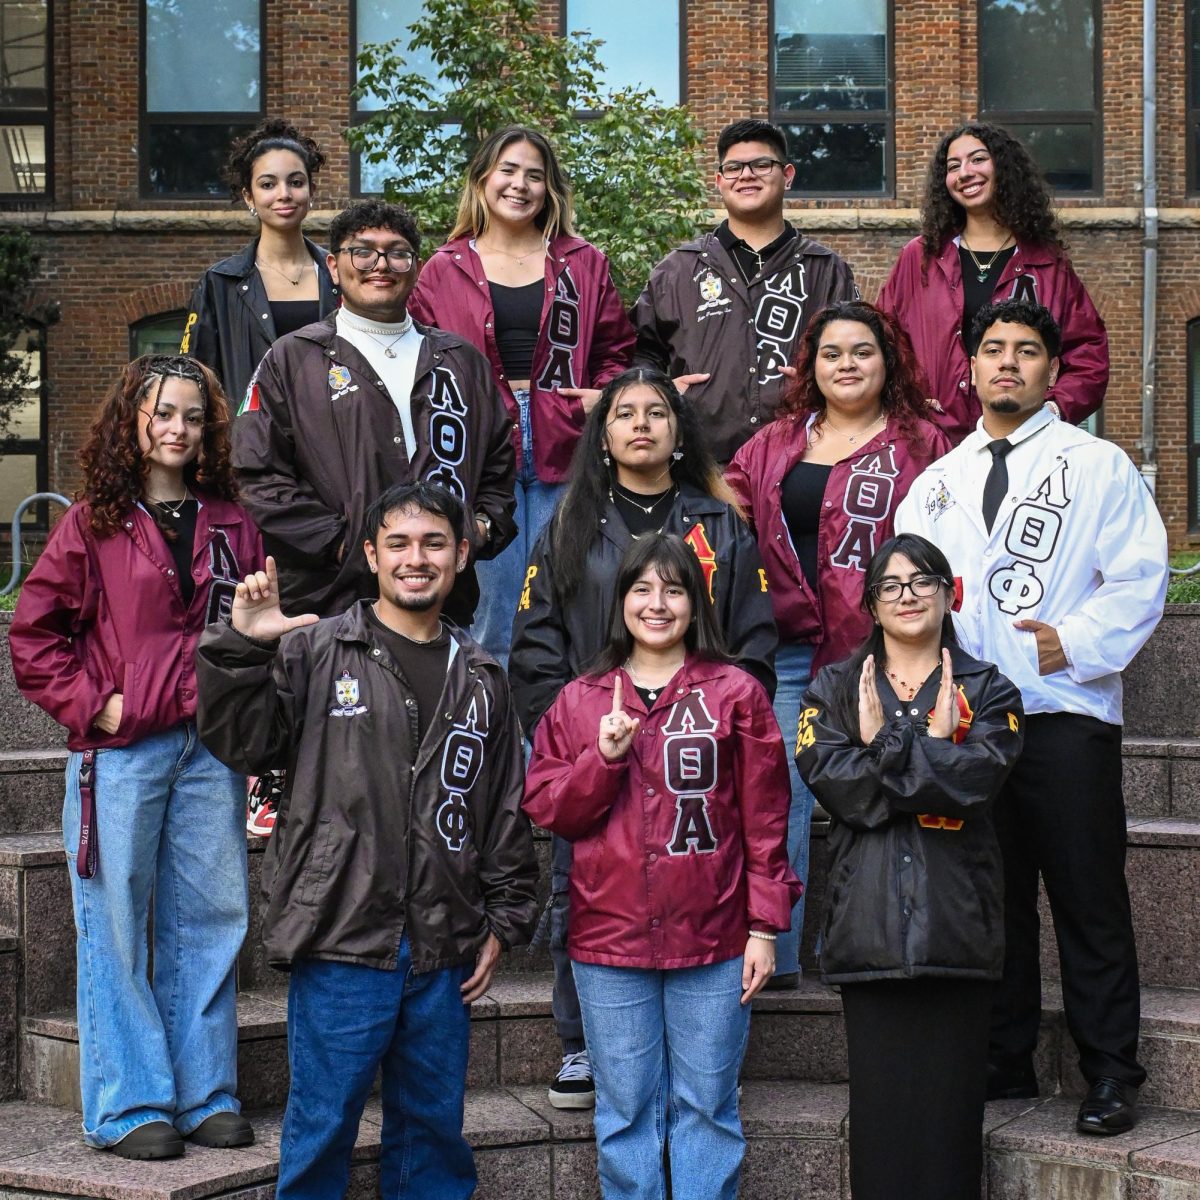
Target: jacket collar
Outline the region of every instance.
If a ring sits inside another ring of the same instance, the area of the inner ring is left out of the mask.
[[[1045,267],[1053,264],[1059,256],[1053,248],[1029,242],[1018,240],[1016,244],[1016,251],[1005,265],[996,285],[1015,272],[1016,268]],[[947,279],[961,279],[961,265],[958,246],[952,236],[944,244],[940,253],[937,257],[938,266]]]
[[[367,645],[372,644],[372,626],[369,614],[371,606],[375,603],[375,597],[360,599],[338,618],[334,633],[336,641],[357,642]],[[499,670],[498,666],[474,640],[454,623],[443,617],[443,624],[451,636],[459,645],[456,661],[460,658],[475,669],[492,668]]]
[[[671,681],[665,692],[661,692],[653,707],[665,706],[670,700],[720,676],[728,669],[729,663],[700,659],[689,653],[680,671]],[[624,680],[624,701],[643,713],[647,711],[627,671],[621,668],[599,677],[582,676],[584,683],[611,697],[617,675],[621,674]],[[611,699],[605,703],[611,705]]]
[[[238,252],[214,264],[210,269],[213,273],[241,279],[248,277],[256,268],[256,261],[259,243],[259,239],[255,238]],[[318,265],[321,274],[329,274],[325,262],[327,253],[324,248],[305,237],[304,242],[308,254]]]
[[[319,346],[330,356],[340,358],[346,355],[346,346],[354,357],[361,358],[357,350],[339,338],[337,331],[335,310],[320,321],[304,327],[289,336],[310,342]],[[471,345],[467,340],[456,334],[431,326],[426,326],[414,321],[414,326],[423,336],[427,345],[436,352]],[[374,373],[368,365],[363,373]],[[335,351],[335,344],[340,343],[342,348]],[[418,366],[418,379],[422,372]]]

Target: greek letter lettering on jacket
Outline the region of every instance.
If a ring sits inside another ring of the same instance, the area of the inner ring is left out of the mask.
[[[362,600],[346,613],[288,633],[277,645],[251,641],[223,621],[206,629],[196,658],[201,694],[197,725],[207,747],[233,769],[254,773],[285,766],[288,784],[264,865],[264,944],[270,965],[285,968],[300,956],[393,969],[402,932],[407,933],[415,971],[422,972],[470,962],[491,931],[507,948],[529,940],[535,922],[537,869],[529,822],[520,809],[523,772],[522,738],[504,673],[469,637],[450,626],[455,643],[440,707],[419,745],[409,688],[367,619],[370,601]]]

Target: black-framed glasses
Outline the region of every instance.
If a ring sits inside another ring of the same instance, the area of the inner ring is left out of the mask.
[[[898,601],[906,589],[910,590],[914,597],[926,598],[934,595],[948,584],[940,577],[928,575],[917,575],[908,581],[886,580],[873,586],[870,591],[875,601],[889,603]]]
[[[786,164],[780,160],[769,157],[762,157],[747,161],[728,160],[718,166],[719,172],[723,177],[730,179],[739,178],[748,168],[755,177],[762,178],[769,176],[776,165],[783,168]]]
[[[348,254],[354,267],[360,271],[367,272],[374,269],[381,259],[386,260],[387,266],[397,273],[405,273],[411,270],[416,257],[413,251],[396,248],[391,248],[385,251],[368,247],[354,246],[341,248],[341,252]]]

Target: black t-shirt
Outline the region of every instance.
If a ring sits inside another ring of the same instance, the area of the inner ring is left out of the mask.
[[[721,223],[715,232],[715,236],[725,250],[730,253],[742,274],[744,280],[748,283],[760,273],[763,263],[768,262],[779,249],[798,236],[797,231],[789,222],[784,221],[784,230],[778,237],[758,251],[753,250],[746,241],[733,234],[726,220]]]
[[[1005,266],[1016,250],[1015,245],[997,253],[991,260],[986,270],[981,273],[968,250],[960,244],[959,251],[963,282],[964,303],[962,333],[964,345],[970,350],[970,338],[971,326],[976,314],[993,300],[996,284]],[[982,261],[987,262],[986,256],[980,256]]]
[[[185,605],[190,606],[195,590],[195,582],[192,576],[192,562],[199,505],[195,497],[189,495],[182,504],[169,506],[147,500],[145,505],[161,528],[170,531],[163,536],[174,562]]]
[[[270,301],[269,305],[277,337],[282,337],[308,325],[320,321],[320,305],[318,300],[299,300],[297,301]]]
[[[636,538],[650,532],[656,532],[661,529],[671,510],[671,501],[667,497],[673,495],[677,489],[672,485],[668,490],[652,495],[643,495],[638,492],[636,502],[630,499],[615,484],[612,489],[612,496],[616,508],[632,536]]]
[[[822,505],[826,487],[834,466],[800,461],[790,470],[784,480],[781,496],[783,516],[797,554],[804,577],[811,587],[816,588],[818,569],[818,534]]]
[[[544,282],[536,281],[524,286],[512,287],[488,281],[493,308],[496,346],[508,378],[522,380],[531,378],[533,356],[540,328]]]
[[[392,630],[379,619],[372,606],[368,611],[370,620],[377,636],[410,687],[416,704],[419,742],[423,740],[437,710],[445,684],[449,661],[451,639],[446,627],[442,627],[438,637],[427,643],[415,641]]]

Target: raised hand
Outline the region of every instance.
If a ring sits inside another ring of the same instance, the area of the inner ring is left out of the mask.
[[[295,617],[284,616],[279,604],[279,589],[276,563],[271,555],[265,560],[265,569],[248,575],[237,586],[231,614],[231,623],[238,632],[261,641],[274,641],[290,630],[315,623],[320,619],[316,614],[306,614]]]
[[[957,728],[959,721],[959,712],[956,697],[956,690],[952,673],[950,651],[943,647],[942,654],[942,667],[940,685],[927,730],[928,736],[938,738],[950,738]]]
[[[638,719],[631,719],[623,710],[623,678],[619,672],[615,677],[613,705],[611,712],[601,718],[598,737],[598,749],[606,761],[615,762],[624,758],[639,727],[640,723]]]
[[[859,709],[860,737],[864,745],[870,745],[884,724],[884,716],[876,684],[876,672],[874,656],[869,654],[864,662],[859,682]]]

